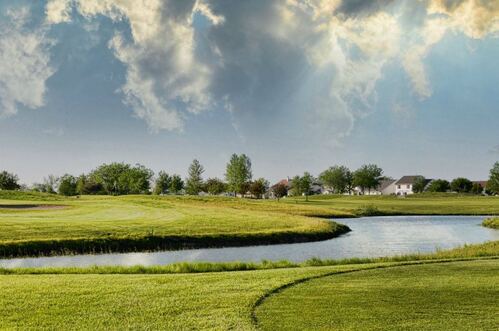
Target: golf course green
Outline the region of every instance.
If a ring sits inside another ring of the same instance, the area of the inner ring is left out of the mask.
[[[140,267],[107,266],[80,268],[22,268],[0,269],[0,329],[71,329],[75,330],[172,329],[215,329],[219,330],[290,329],[360,330],[365,329],[411,329],[457,330],[494,329],[498,324],[499,242],[495,241],[422,255],[418,254],[373,259],[317,260],[295,263],[284,261],[209,263],[178,263],[162,266]],[[270,243],[316,240],[333,237],[347,230],[344,226],[322,219],[328,217],[355,217],[368,211],[386,215],[443,214],[489,215],[499,213],[498,198],[451,195],[402,198],[390,197],[310,197],[308,202],[301,198],[285,198],[279,202],[216,197],[140,196],[63,198],[55,195],[0,191],[0,252],[5,256],[16,256],[109,251],[152,250],[168,248],[219,246],[235,244]]]

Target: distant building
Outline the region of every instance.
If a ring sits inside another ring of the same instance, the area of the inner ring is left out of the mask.
[[[389,178],[383,178],[382,180],[381,178],[379,185],[374,189],[361,191],[363,190],[359,187],[355,187],[353,191],[354,195],[388,195],[395,194],[395,184],[396,180]]]
[[[383,179],[380,183],[378,190],[379,191],[381,195],[391,195],[396,193],[396,184],[395,186],[396,180],[387,178],[388,179]]]
[[[405,176],[401,177],[398,181],[395,182],[395,194],[398,195],[409,195],[414,194],[413,188],[415,180],[419,177],[421,177],[416,175],[417,176]],[[426,179],[425,188],[426,189],[431,182],[433,180],[429,179]]]

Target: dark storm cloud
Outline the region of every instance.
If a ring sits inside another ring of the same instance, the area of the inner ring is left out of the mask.
[[[354,17],[361,16],[368,16],[372,14],[376,13],[385,9],[391,5],[396,1],[394,0],[344,0],[338,8],[337,7],[336,13]]]

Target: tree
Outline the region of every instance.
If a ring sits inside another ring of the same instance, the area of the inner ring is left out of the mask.
[[[77,191],[77,180],[74,176],[67,174],[63,176],[62,176],[59,181],[58,193],[61,195],[68,196],[73,196],[78,194]]]
[[[160,171],[158,175],[158,177],[155,182],[154,193],[154,194],[158,195],[162,194],[166,194],[169,192],[171,184],[172,179],[166,172],[162,171]]]
[[[450,183],[450,187],[452,191],[459,193],[467,193],[471,191],[473,185],[471,181],[469,179],[460,177],[455,179]]]
[[[174,176],[171,176],[170,193],[177,194],[179,194],[184,188],[184,183],[180,176],[176,174],[172,175]]]
[[[351,172],[347,167],[343,166],[333,166],[323,172],[319,175],[319,179],[323,182],[323,184],[333,189],[334,193],[341,194],[347,192],[351,179]]]
[[[361,188],[363,194],[367,188],[370,192],[370,190],[375,188],[379,186],[380,180],[383,173],[383,170],[377,166],[373,164],[367,164],[369,165],[364,165],[353,173],[353,185]]]
[[[221,194],[225,192],[227,188],[227,185],[221,180],[217,178],[210,178],[208,179],[207,179],[204,186],[204,190],[208,193],[212,195],[217,195]]]
[[[306,201],[308,201],[308,196],[310,195],[311,187],[313,180],[312,176],[307,172],[306,171],[302,177],[301,177],[297,175],[291,180],[291,191],[293,196],[298,196],[303,195],[306,197]]]
[[[414,178],[413,188],[413,192],[416,193],[420,193],[424,192],[424,190],[427,184],[427,181],[425,177],[421,176],[416,176],[415,180]]]
[[[2,171],[1,173],[0,171],[0,190],[16,190],[20,189],[20,186],[18,182],[18,178],[16,174],[10,173],[6,171]]]
[[[281,183],[278,183],[272,187],[272,191],[274,195],[277,199],[279,201],[280,199],[288,194],[288,188],[285,184]]]
[[[233,154],[231,158],[226,167],[225,177],[228,185],[228,189],[235,194],[239,193],[239,194],[243,195],[247,192],[248,188],[248,184],[251,180],[252,176],[251,165],[251,160],[244,154],[239,155]]]
[[[495,194],[499,194],[499,162],[496,162],[493,167],[490,171],[490,174],[489,179],[487,185],[487,190]]]
[[[259,178],[251,183],[249,187],[249,189],[250,193],[258,199],[259,199],[268,191],[269,185],[268,181],[263,178]]]
[[[55,194],[59,185],[59,180],[61,179],[53,175],[49,175],[43,179],[43,183],[37,183],[33,184],[32,189],[39,192]]]
[[[481,195],[483,193],[484,189],[479,183],[473,183],[471,190],[471,194],[472,193],[476,195]]]
[[[198,195],[202,191],[203,187],[202,174],[204,171],[203,167],[197,159],[194,159],[189,167],[188,172],[188,177],[186,183],[186,193],[190,195]]]
[[[91,195],[106,194],[101,184],[96,182],[88,176],[87,176],[83,174],[77,178],[76,190],[77,194],[84,195]]]
[[[436,179],[438,180],[434,180],[429,184],[428,189],[429,192],[448,192],[450,189],[450,184],[447,180],[441,179]]]
[[[112,163],[110,164],[103,164],[91,172],[89,176],[90,180],[102,186],[104,193],[113,195],[132,194],[141,194],[148,193],[150,189],[150,183],[153,173],[151,170],[137,163],[133,168],[131,165],[123,163]]]

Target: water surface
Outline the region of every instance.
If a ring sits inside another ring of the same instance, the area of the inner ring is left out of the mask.
[[[146,253],[124,253],[118,254],[84,255],[0,260],[0,267],[43,267],[109,265],[120,265],[124,266],[139,265],[163,265],[175,262],[188,261],[208,261],[212,262],[231,261],[251,261],[258,262],[264,259],[271,260],[287,260],[298,262],[315,257],[326,259],[336,259],[358,257],[376,257],[415,253],[423,253],[432,252],[438,249],[447,249],[467,244],[478,243],[494,240],[499,240],[499,230],[489,229],[480,225],[485,217],[453,216],[391,216],[389,217],[370,217],[354,219],[339,219],[335,221],[348,225],[352,231],[340,237],[325,241],[308,243],[254,246],[210,249],[199,249]]]

